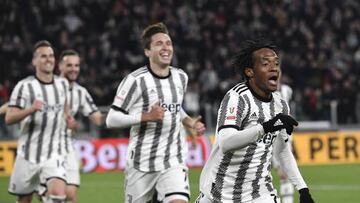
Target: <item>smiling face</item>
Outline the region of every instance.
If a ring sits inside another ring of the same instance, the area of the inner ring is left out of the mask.
[[[149,49],[145,49],[145,54],[149,59],[151,64],[153,64],[161,68],[165,68],[169,66],[171,62],[173,54],[173,47],[171,39],[169,35],[164,33],[156,33],[158,34],[154,34],[151,38],[150,48]]]
[[[249,83],[256,93],[260,96],[267,98],[269,97],[271,93],[277,90],[278,85],[280,77],[280,65],[279,58],[275,52],[271,49],[267,48],[262,48],[253,52],[254,68],[246,68],[245,73],[249,78]]]
[[[55,61],[54,52],[52,48],[48,46],[43,46],[38,48],[37,48],[34,54],[32,62],[35,67],[37,72],[48,74],[52,74],[54,69]]]
[[[79,74],[80,68],[80,57],[77,55],[67,55],[62,58],[60,63],[59,65],[59,69],[61,73],[61,76],[66,78],[71,82],[76,81]]]

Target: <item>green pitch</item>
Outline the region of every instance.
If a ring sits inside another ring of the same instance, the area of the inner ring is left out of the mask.
[[[358,203],[360,200],[360,165],[334,165],[332,166],[311,166],[301,167],[300,169],[306,181],[310,187],[310,189],[314,198],[317,203],[337,203],[341,202],[346,203]],[[98,203],[102,202],[113,203],[120,203],[124,202],[123,191],[123,173],[117,173],[88,174],[81,174],[82,183],[79,192],[78,203]],[[8,177],[0,177],[0,203],[15,203],[15,198],[7,193]],[[200,169],[190,170],[190,178],[192,198],[190,202],[194,202],[198,193],[199,184],[198,183],[200,173]],[[274,182],[277,186],[277,180],[274,174]],[[298,197],[296,193],[295,201],[298,202]],[[38,201],[34,199],[33,203],[38,203]]]

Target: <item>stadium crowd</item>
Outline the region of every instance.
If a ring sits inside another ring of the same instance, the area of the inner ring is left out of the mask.
[[[355,0],[284,0],[274,1],[228,0],[224,1],[206,0],[187,1],[165,0],[150,1],[130,0],[87,0],[41,1],[30,0],[26,1],[1,1],[0,6],[0,77],[0,104],[6,102],[15,84],[21,79],[34,72],[31,62],[32,46],[35,41],[43,39],[49,40],[59,52],[68,48],[76,49],[82,56],[82,72],[79,78],[79,83],[85,86],[93,97],[96,104],[106,106],[111,104],[119,82],[131,71],[145,63],[145,59],[139,38],[141,30],[147,24],[162,21],[169,27],[176,52],[172,64],[185,70],[189,76],[188,96],[185,100],[187,110],[196,114],[216,110],[223,95],[230,87],[241,80],[240,73],[231,66],[233,56],[242,40],[254,35],[263,34],[274,40],[279,47],[282,60],[283,80],[293,88],[294,92],[293,100],[296,105],[296,117],[300,120],[330,120],[330,101],[338,101],[338,123],[357,123],[357,113],[360,64],[360,2]],[[217,112],[212,112],[214,120]]]

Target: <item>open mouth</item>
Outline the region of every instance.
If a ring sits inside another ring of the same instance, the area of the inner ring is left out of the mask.
[[[161,57],[165,59],[169,59],[170,57],[170,53],[166,52],[164,52],[160,54]]]
[[[273,85],[277,85],[278,77],[279,76],[274,76],[276,75],[272,76],[269,78],[269,82]]]

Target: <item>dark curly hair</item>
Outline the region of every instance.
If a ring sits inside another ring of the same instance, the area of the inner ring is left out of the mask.
[[[260,38],[246,40],[240,44],[240,49],[236,54],[233,59],[232,65],[238,70],[242,72],[241,73],[243,77],[243,79],[248,79],[246,75],[245,74],[245,68],[253,68],[255,58],[254,60],[253,53],[256,51],[262,48],[267,48],[271,49],[277,53],[278,53],[277,47],[276,46],[272,41],[268,39],[263,37],[258,37]]]

